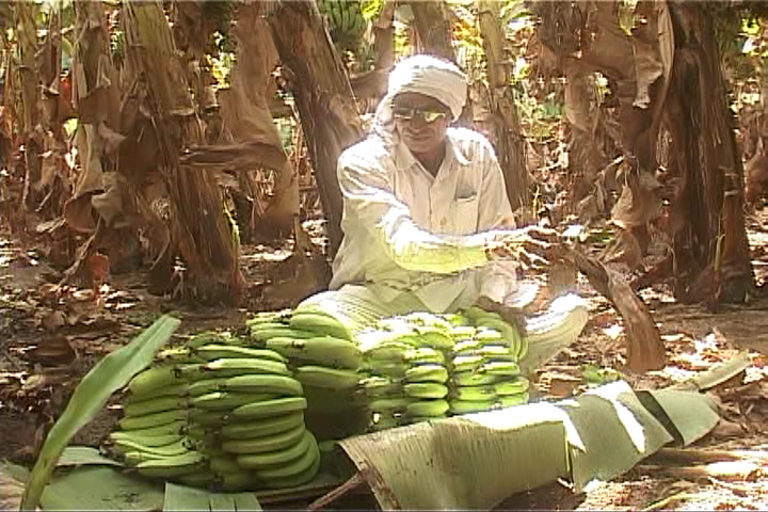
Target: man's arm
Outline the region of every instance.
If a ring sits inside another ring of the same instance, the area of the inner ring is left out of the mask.
[[[339,161],[338,174],[341,189],[347,208],[353,211],[361,225],[371,233],[389,257],[398,265],[407,270],[446,274],[480,266],[488,261],[485,250],[486,241],[495,237],[492,232],[466,236],[435,235],[419,228],[411,218],[409,208],[396,198],[384,164],[374,155],[365,155],[357,149],[343,154]]]

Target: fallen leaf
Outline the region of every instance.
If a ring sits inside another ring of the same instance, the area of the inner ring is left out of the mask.
[[[47,330],[52,332],[60,328],[66,324],[66,318],[63,312],[59,311],[53,311],[42,320],[42,326]]]

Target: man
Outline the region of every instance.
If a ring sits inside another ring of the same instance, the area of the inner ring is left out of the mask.
[[[344,202],[342,225],[344,238],[334,261],[331,290],[349,284],[364,285],[381,300],[389,302],[405,293],[414,295],[432,312],[447,312],[474,304],[483,295],[499,303],[513,298],[517,289],[515,271],[524,247],[529,250],[540,248],[535,239],[544,235],[535,229],[510,230],[512,213],[507,197],[503,175],[489,141],[478,132],[449,126],[460,116],[467,93],[466,77],[455,65],[426,55],[417,55],[401,61],[390,74],[388,93],[377,109],[373,132],[368,138],[346,150],[339,158],[338,175]]]

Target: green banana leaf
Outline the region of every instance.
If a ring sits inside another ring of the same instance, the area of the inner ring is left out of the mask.
[[[577,398],[553,403],[540,402],[500,410],[426,422],[344,440],[339,443],[367,480],[382,509],[491,509],[513,494],[548,484],[562,478],[569,478],[578,492],[594,481],[606,481],[625,472],[675,438],[637,396],[626,382],[618,381],[589,391]],[[679,422],[678,430],[701,433],[712,429],[717,421],[713,401],[695,391],[676,391],[674,395],[648,391],[667,411],[672,423]]]
[[[149,511],[160,510],[163,505],[163,488],[150,480],[133,477],[109,466],[87,465],[57,475],[46,487],[41,497],[40,503],[42,510],[66,510],[79,511],[88,510]]]
[[[102,455],[97,448],[86,446],[68,446],[62,453],[57,462],[55,467],[69,466],[92,465],[100,465],[123,466],[120,462],[106,457]]]
[[[163,512],[181,511],[258,511],[262,509],[254,493],[213,493],[201,489],[179,485],[171,483],[166,483],[163,507]]]
[[[165,314],[127,345],[105,357],[87,373],[75,390],[66,408],[49,433],[27,483],[21,505],[21,510],[33,510],[37,508],[43,491],[60,456],[73,436],[103,408],[112,394],[126,385],[132,377],[145,368],[152,362],[156,353],[170,338],[180,324],[180,320]]]

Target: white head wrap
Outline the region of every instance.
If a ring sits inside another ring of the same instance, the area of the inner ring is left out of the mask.
[[[415,55],[400,61],[394,68],[389,76],[388,92],[377,107],[374,123],[374,130],[386,140],[391,140],[394,135],[394,129],[392,109],[392,100],[398,94],[406,92],[419,93],[436,99],[449,108],[455,121],[460,115],[466,99],[467,89],[466,75],[456,66],[452,63],[429,55]]]

